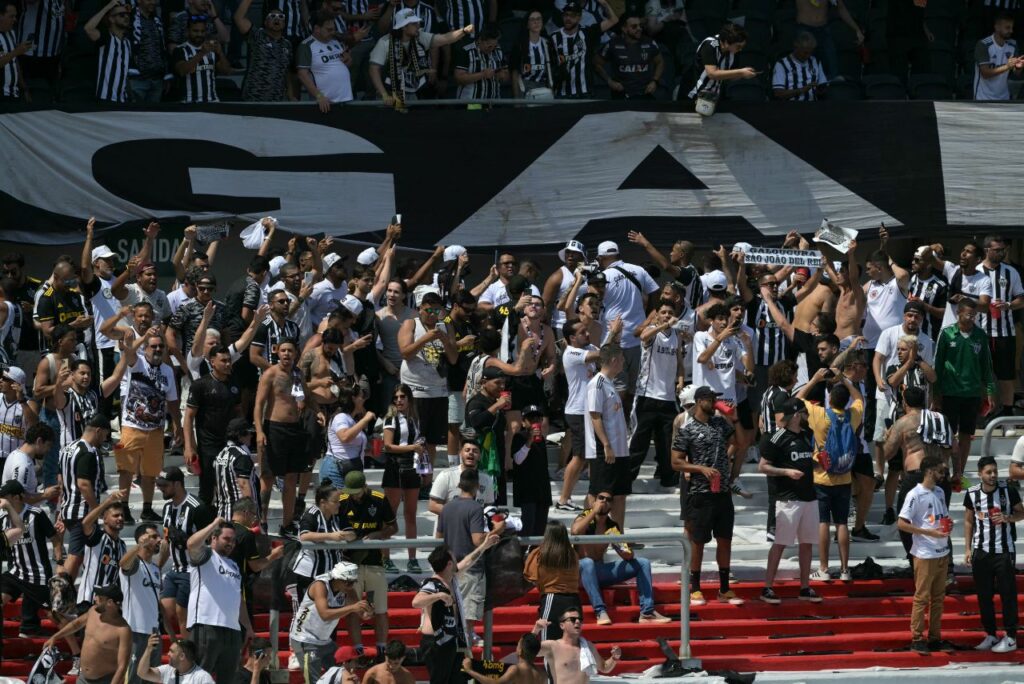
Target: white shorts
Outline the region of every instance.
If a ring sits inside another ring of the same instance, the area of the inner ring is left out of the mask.
[[[776,501],[776,525],[774,545],[790,546],[797,543],[806,544],[818,543],[819,521],[818,501]]]
[[[891,402],[888,396],[881,398],[876,398],[876,406],[874,432],[872,437],[874,442],[879,443],[884,443],[886,439],[886,430],[887,432],[886,422],[889,418],[891,410]]]

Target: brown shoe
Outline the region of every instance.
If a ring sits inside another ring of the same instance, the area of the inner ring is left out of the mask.
[[[638,621],[640,624],[647,623],[662,624],[672,622],[672,619],[666,616],[661,615],[655,611],[648,614],[641,614]]]
[[[602,611],[597,615],[596,625],[611,625],[612,621],[610,617],[606,611]]]

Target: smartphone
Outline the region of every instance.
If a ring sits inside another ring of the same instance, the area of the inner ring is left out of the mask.
[[[402,222],[402,214],[397,213],[392,216],[391,225],[400,225]]]
[[[304,285],[311,285],[313,280],[313,272],[306,272],[303,276]]]
[[[827,379],[831,379],[835,377],[835,372],[831,369],[827,369],[824,374],[824,378]]]

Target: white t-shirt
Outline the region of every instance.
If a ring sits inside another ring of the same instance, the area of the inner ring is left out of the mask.
[[[238,567],[234,561],[213,551],[209,546],[203,550],[202,561],[197,564],[189,557],[189,568],[190,588],[187,611],[187,628],[191,630],[197,624],[223,627],[234,630],[240,630],[239,615],[241,600],[241,574]]]
[[[678,331],[670,329],[658,333],[651,343],[642,347],[639,373],[635,395],[665,401],[674,401],[677,372],[679,363],[678,352],[680,343]]]
[[[187,367],[193,380],[199,379],[202,375],[201,371],[203,364],[208,362],[205,356],[195,357],[190,349],[186,356],[186,361]],[[241,359],[241,355],[236,349],[234,344],[230,344],[228,348],[232,364]]]
[[[172,313],[176,313],[179,307],[188,302],[192,301],[192,298],[187,295],[183,287],[179,287],[167,294],[167,301],[170,306]]]
[[[338,306],[347,293],[347,283],[343,281],[336,289],[329,280],[325,279],[313,285],[312,292],[308,300],[309,308],[310,322],[314,330],[327,315]]]
[[[324,43],[311,36],[302,42],[296,52],[296,68],[310,71],[316,86],[333,104],[351,101],[353,97],[350,72],[348,66],[341,60],[346,48],[336,38]]]
[[[172,314],[171,308],[166,293],[160,289],[156,289],[151,293],[147,293],[136,283],[131,283],[126,285],[127,295],[121,300],[121,304],[125,306],[131,306],[140,302],[147,302],[153,307],[154,323],[158,323],[165,322]]]
[[[140,353],[135,364],[124,376],[120,384],[122,403],[121,425],[147,431],[162,429],[167,412],[166,402],[178,400],[177,390],[171,365],[161,363],[158,369],[151,366],[144,356]]]
[[[996,68],[1006,65],[1011,57],[1017,55],[1017,44],[1015,40],[1009,39],[1004,41],[1002,45],[996,43],[994,33],[978,41],[975,46],[974,55],[975,64],[974,71],[974,100],[979,101],[1002,100],[1010,100],[1010,93],[1008,82],[1011,73],[1007,70],[1001,74],[988,78],[982,77],[980,66],[987,65]]]
[[[364,452],[367,439],[365,432],[359,432],[353,440],[343,443],[338,436],[338,431],[349,429],[357,423],[352,416],[346,413],[340,412],[333,417],[331,422],[328,436],[329,450],[330,456],[340,460],[353,460],[361,458]]]
[[[866,339],[865,348],[874,349],[878,343],[878,338],[882,331],[895,325],[899,325],[902,321],[903,310],[906,303],[906,297],[900,289],[898,280],[894,275],[888,282],[870,281],[866,293],[866,305],[863,335]]]
[[[122,614],[134,633],[148,634],[159,625],[160,608],[159,603],[159,595],[162,589],[162,580],[159,567],[138,557],[135,573],[127,574],[122,570],[119,571],[120,585],[124,598],[122,605]]]
[[[584,348],[576,348],[568,345],[562,355],[562,364],[568,387],[568,397],[564,409],[564,414],[583,416],[586,412],[586,395],[587,385],[596,371],[596,363],[586,363],[585,358],[588,353],[598,351],[597,347],[591,344]]]
[[[905,334],[901,324],[888,328],[880,334],[874,352],[883,356],[882,370],[883,376],[887,367],[894,365],[899,366],[897,347],[900,338]],[[934,344],[930,336],[920,333],[917,335],[918,359],[930,365],[933,363],[934,351]],[[886,388],[880,387],[876,389],[876,397],[880,399],[886,397]]]
[[[459,494],[458,482],[461,476],[462,466],[457,467],[450,467],[435,473],[430,492],[430,497],[446,503],[456,498]],[[478,472],[480,485],[476,499],[480,504],[485,506],[494,503],[495,490],[491,476],[483,472]]]
[[[940,520],[949,516],[944,499],[943,490],[937,486],[931,490],[919,483],[908,495],[898,517],[909,521],[912,526],[928,529],[939,529],[941,525]],[[914,534],[911,554],[917,558],[932,559],[944,557],[949,553],[947,539],[918,534]]]
[[[973,275],[962,274],[960,292],[949,292],[950,296],[957,294],[962,294],[971,298],[976,302],[981,296],[986,295],[991,299],[994,294],[991,279],[979,268]],[[942,327],[956,324],[957,320],[955,303],[948,301],[943,318]],[[943,274],[951,283],[959,268],[950,261],[946,261],[943,270]]]
[[[1024,465],[1024,435],[1016,441],[1011,457],[1011,462]]]
[[[96,347],[100,349],[114,348],[117,343],[100,333],[100,328],[106,320],[117,315],[120,304],[111,292],[112,280],[104,279],[94,275],[100,286],[98,290],[90,299],[92,310]]]
[[[621,401],[615,389],[613,380],[598,372],[587,385],[585,423],[585,459],[592,460],[599,458],[598,445],[591,412],[601,413],[605,433],[617,459],[629,457],[626,421]],[[604,458],[603,450],[599,457]]]
[[[32,457],[17,448],[9,454],[4,464],[1,481],[6,482],[10,480],[16,480],[21,483],[27,493],[36,493],[38,488],[36,473]]]
[[[743,345],[735,336],[730,337],[720,344],[710,359],[705,363],[699,363],[698,358],[711,345],[714,338],[713,333],[706,331],[700,331],[695,334],[693,344],[693,363],[692,384],[698,387],[707,386],[722,395],[722,400],[733,402],[737,402],[736,379],[736,371],[742,367],[742,356],[745,352]]]
[[[499,307],[509,303],[510,299],[507,292],[505,284],[500,279],[487,287],[480,297],[479,301],[491,304],[495,307]],[[532,284],[529,289],[534,296],[541,296],[540,290]]]
[[[658,285],[642,267],[624,262],[620,260],[612,264],[603,271],[607,281],[603,302],[605,315],[608,321],[614,321],[618,316],[622,317],[624,331],[631,331],[643,324],[646,318],[642,295],[649,295],[658,290]],[[622,348],[632,348],[640,345],[639,338],[631,334],[622,335],[621,344]],[[619,268],[629,272],[643,289],[643,294],[633,282],[622,273]]]
[[[196,664],[191,671],[177,676],[174,667],[169,665],[161,665],[155,670],[159,673],[161,680],[161,684],[215,684],[212,676]]]

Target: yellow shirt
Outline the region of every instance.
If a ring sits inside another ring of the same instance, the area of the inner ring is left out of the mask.
[[[852,471],[839,475],[831,475],[820,466],[819,454],[826,441],[831,422],[825,408],[804,400],[809,416],[809,425],[813,433],[815,445],[814,459],[815,463],[814,476],[814,484],[829,486],[843,485],[852,483]],[[863,404],[861,400],[856,400],[849,407],[851,425],[855,431],[859,428],[863,418]],[[847,411],[833,409],[834,413],[840,416],[844,415]]]

